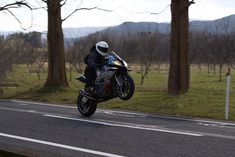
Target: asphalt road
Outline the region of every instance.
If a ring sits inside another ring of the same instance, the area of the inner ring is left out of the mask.
[[[13,100],[9,101],[0,100],[0,149],[13,152],[32,157],[93,157],[97,156],[120,157],[126,156],[133,157],[235,157],[235,123],[229,122],[195,119],[189,119],[151,115],[130,112],[126,112],[106,110],[99,110],[90,118],[85,118],[80,116],[75,107],[18,101]]]

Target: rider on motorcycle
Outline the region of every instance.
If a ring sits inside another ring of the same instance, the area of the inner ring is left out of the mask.
[[[103,64],[105,60],[105,58],[108,54],[108,50],[109,46],[108,46],[107,42],[103,41],[100,41],[96,43],[96,45],[91,48],[89,54],[85,57],[84,61],[87,66],[86,66],[84,74],[88,81],[87,86],[92,90],[93,90],[94,84],[94,82],[97,76],[96,77],[96,72]]]

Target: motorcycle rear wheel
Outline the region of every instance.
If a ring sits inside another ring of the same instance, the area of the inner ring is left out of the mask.
[[[91,116],[95,113],[97,106],[97,102],[91,100],[87,98],[81,94],[80,93],[77,99],[77,106],[78,110],[80,113],[82,115],[86,117],[90,117]]]

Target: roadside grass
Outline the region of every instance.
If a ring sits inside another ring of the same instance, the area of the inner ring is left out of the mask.
[[[167,92],[166,87],[167,89],[168,70],[167,66],[162,66],[161,71],[152,70],[145,80],[143,85],[140,84],[140,75],[137,69],[130,73],[134,79],[136,86],[134,97],[128,101],[123,101],[118,99],[114,99],[100,104],[97,106],[100,108],[137,111],[142,112],[152,113],[166,115],[178,116],[195,117],[215,119],[224,119],[225,101],[225,89],[226,85],[225,70],[223,71],[224,76],[221,82],[218,81],[218,74],[208,74],[206,67],[200,70],[196,67],[192,66],[191,71],[191,81],[190,90],[188,93],[178,96],[170,96]],[[36,74],[29,74],[26,70],[26,65],[15,65],[12,72],[8,72],[7,79],[9,81],[15,81],[19,86],[15,88],[4,88],[4,93],[0,98],[11,99],[19,99],[55,103],[68,104],[74,106],[76,105],[76,99],[78,95],[78,92],[84,85],[74,79],[69,81],[69,88],[62,88],[52,89],[43,87],[46,77],[46,73],[41,75],[41,80],[38,79]],[[232,77],[231,87],[230,108],[229,120],[235,120],[235,81]],[[73,78],[80,74],[73,72],[72,74]]]
[[[9,152],[0,150],[0,157],[27,157],[22,155],[21,155]]]

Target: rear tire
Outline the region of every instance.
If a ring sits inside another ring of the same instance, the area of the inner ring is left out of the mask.
[[[91,100],[85,97],[81,94],[80,93],[77,99],[77,106],[78,110],[80,113],[82,115],[86,117],[89,117],[95,113],[97,106],[97,102]]]

